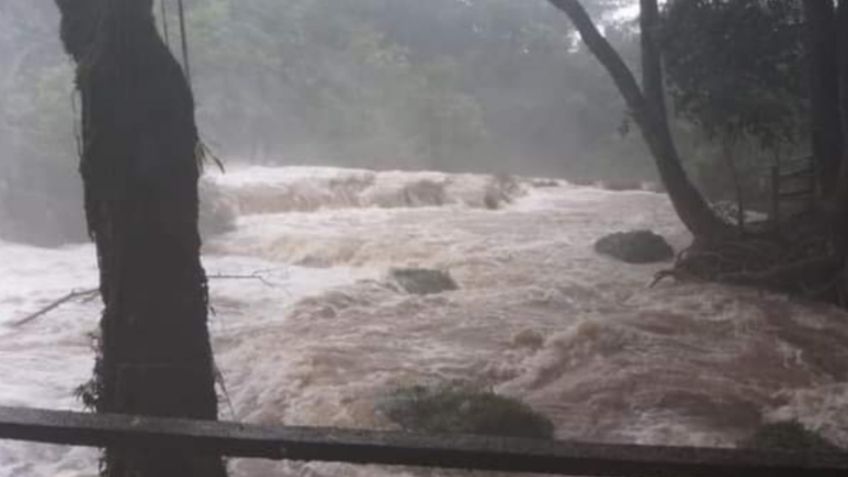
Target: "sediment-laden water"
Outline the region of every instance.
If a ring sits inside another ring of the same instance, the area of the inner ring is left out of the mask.
[[[679,249],[689,240],[663,195],[646,191],[613,192],[569,183],[484,176],[310,168],[248,168],[209,178],[217,207],[237,215],[236,230],[207,240],[204,262],[211,279],[213,347],[230,397],[222,401],[221,418],[258,423],[390,429],[394,427],[374,404],[398,386],[464,380],[522,400],[554,421],[558,437],[592,441],[717,446],[730,446],[764,421],[793,418],[843,444],[848,442],[848,313],[748,289],[665,282],[649,290],[653,274],[667,265],[627,266],[593,253],[592,242],[610,232],[647,227],[665,235]],[[96,330],[100,307],[98,301],[75,301],[19,328],[12,323],[70,291],[96,287],[96,264],[92,245],[47,249],[0,243],[0,405],[80,409],[72,390],[89,377],[92,361],[90,334]],[[2,442],[0,446],[0,475],[31,477],[95,476],[97,454],[90,450]],[[233,461],[233,475],[248,477],[277,475],[334,476],[436,475],[440,472],[317,464],[280,464],[257,461]],[[448,270],[461,289],[427,296],[407,294],[385,278],[392,266]]]

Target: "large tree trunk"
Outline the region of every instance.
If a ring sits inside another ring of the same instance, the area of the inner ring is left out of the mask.
[[[803,4],[805,17],[807,44],[809,56],[812,146],[824,198],[831,198],[836,189],[843,152],[843,137],[839,102],[833,99],[839,97],[839,67],[837,59],[837,39],[834,3],[829,0],[804,0]]]
[[[660,55],[656,40],[658,9],[656,0],[641,0],[643,11],[642,23],[643,37],[643,65],[645,84],[643,93],[630,70],[620,56],[598,30],[579,0],[550,0],[552,4],[567,14],[579,32],[585,44],[607,70],[627,103],[654,158],[662,181],[668,192],[675,210],[682,221],[698,240],[709,240],[725,236],[731,231],[731,227],[719,219],[686,175],[669,129],[664,106]]]
[[[67,50],[78,63],[77,82],[82,97],[84,150],[81,165],[89,230],[96,243],[101,274],[101,292],[105,307],[101,323],[101,354],[95,371],[96,411],[213,420],[218,418],[212,357],[207,326],[207,285],[199,254],[196,146],[198,142],[192,96],[181,69],[155,30],[151,0],[56,0],[62,12],[62,37]],[[227,475],[219,457],[194,455],[165,448],[106,449],[105,474],[111,477],[218,477]]]

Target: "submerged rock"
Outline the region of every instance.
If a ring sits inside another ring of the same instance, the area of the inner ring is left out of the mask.
[[[637,264],[658,262],[674,258],[674,250],[663,237],[648,230],[635,231],[611,234],[602,238],[596,242],[594,248],[599,253],[611,256],[625,262]]]
[[[643,183],[641,180],[623,179],[617,180],[603,180],[598,182],[597,185],[604,190],[615,191],[639,191],[643,190]]]
[[[404,291],[411,294],[424,295],[441,293],[447,291],[459,290],[458,286],[451,276],[447,272],[436,270],[408,268],[399,269],[397,268],[389,271],[389,279],[395,283]]]

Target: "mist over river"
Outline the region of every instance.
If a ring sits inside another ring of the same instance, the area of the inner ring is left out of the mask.
[[[848,314],[836,309],[753,290],[715,285],[665,282],[648,289],[654,273],[671,264],[628,266],[593,252],[593,241],[611,232],[648,228],[666,236],[679,251],[690,239],[674,214],[665,195],[647,191],[616,192],[559,181],[427,172],[395,172],[303,167],[267,168],[251,167],[205,178],[218,208],[236,216],[235,230],[206,239],[204,263],[210,276],[213,348],[231,399],[221,401],[221,418],[254,423],[387,429],[396,428],[376,407],[376,402],[396,387],[463,380],[523,401],[554,421],[558,438],[605,442],[729,447],[764,422],[793,418],[840,444],[848,445]],[[97,300],[71,302],[21,327],[12,323],[71,291],[97,287],[95,249],[90,245],[45,249],[0,242],[0,405],[82,409],[72,390],[89,378],[93,362],[90,334],[97,328],[101,305]],[[94,477],[97,451],[0,442],[0,477]],[[387,476],[448,475],[444,471],[232,460],[233,476]],[[426,296],[408,294],[386,277],[393,266],[448,270],[460,289]]]

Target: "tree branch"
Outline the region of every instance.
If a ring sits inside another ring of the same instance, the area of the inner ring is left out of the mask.
[[[47,305],[17,321],[13,322],[10,326],[15,328],[20,327],[29,323],[69,302],[79,299],[93,299],[99,293],[99,289],[95,288],[89,289],[75,290],[62,297],[51,302]],[[222,280],[256,280],[269,287],[273,287],[276,285],[261,275],[261,270],[248,275],[228,274],[219,274],[208,276],[209,280],[221,279]]]
[[[585,9],[578,0],[550,0],[553,5],[565,12],[579,32],[584,43],[602,64],[606,68],[629,107],[636,114],[646,114],[646,101],[632,72],[617,52],[601,34]]]
[[[49,304],[33,313],[11,324],[12,327],[20,327],[48,313],[64,304],[79,298],[94,296],[100,291],[96,288],[92,289],[73,291]]]
[[[207,277],[210,280],[216,279],[227,280],[255,280],[259,281],[265,285],[269,287],[274,287],[275,285],[262,276],[260,271],[258,271],[248,275],[228,274],[219,274],[211,275]]]
[[[734,229],[716,216],[703,197],[687,177],[671,134],[665,112],[662,82],[662,72],[658,46],[650,31],[643,32],[643,49],[643,57],[645,72],[645,94],[640,88],[633,74],[621,57],[599,31],[579,0],[548,0],[556,7],[568,15],[587,47],[609,73],[632,113],[645,141],[654,157],[660,175],[680,219],[698,240],[708,240],[729,235]],[[657,0],[641,0],[646,17],[642,17],[643,26],[655,32],[658,19]]]

